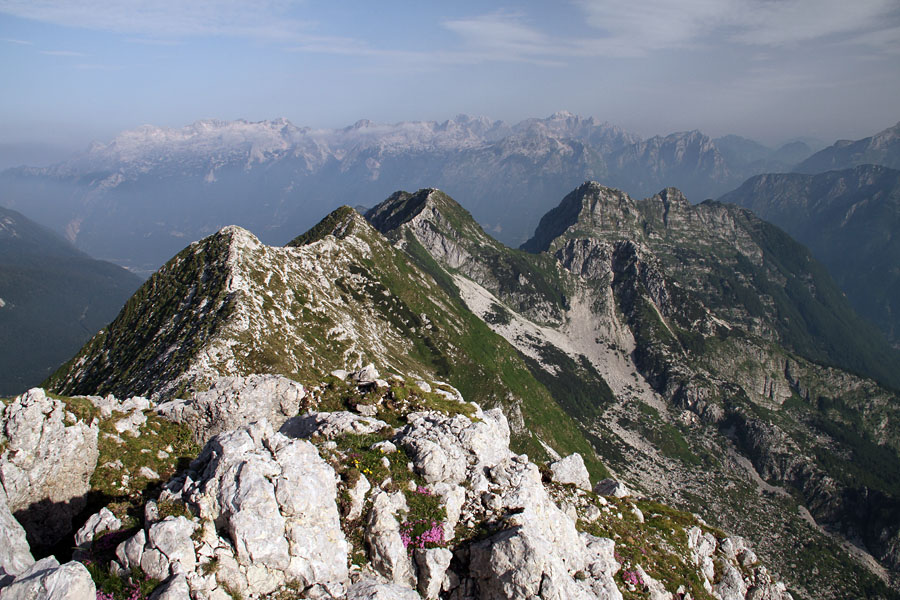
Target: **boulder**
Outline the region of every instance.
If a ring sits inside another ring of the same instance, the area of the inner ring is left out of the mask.
[[[77,420],[62,401],[47,397],[42,389],[34,388],[14,399],[0,414],[0,428],[8,443],[0,458],[0,479],[5,489],[9,508],[25,529],[31,546],[49,547],[60,541],[72,532],[72,517],[83,509],[90,486],[89,482],[98,461],[98,427]]]
[[[108,508],[104,507],[97,513],[88,518],[84,525],[76,532],[75,539],[76,548],[74,558],[78,559],[83,553],[89,549],[94,539],[103,533],[117,531],[122,527],[122,523]]]
[[[458,485],[467,480],[467,470],[475,465],[492,466],[509,456],[509,446],[510,432],[506,418],[498,408],[477,413],[478,420],[474,421],[463,415],[448,416],[438,412],[427,412],[411,413],[407,416],[408,424],[396,438],[411,456],[416,471],[429,483],[448,483]]]
[[[595,485],[593,491],[600,496],[612,496],[618,498],[628,497],[633,493],[621,482],[611,478],[607,478],[602,480]]]
[[[428,600],[434,600],[438,598],[447,578],[447,574],[453,555],[451,551],[445,548],[437,548],[427,549],[417,548],[414,553],[418,576],[417,587],[422,597]]]
[[[590,477],[581,455],[576,452],[566,457],[550,464],[550,468],[552,475],[552,480],[557,483],[566,484],[572,484],[586,491],[591,491]]]
[[[69,562],[61,566],[54,557],[50,556],[34,563],[31,567],[19,574],[11,584],[0,592],[0,596],[4,600],[96,600],[97,596],[96,588],[87,569],[79,562]]]
[[[313,445],[305,440],[294,440],[274,431],[268,421],[264,420],[228,433],[220,434],[211,439],[187,473],[168,483],[159,499],[186,503],[197,516],[193,521],[183,517],[170,517],[149,525],[117,548],[117,557],[125,569],[138,563],[144,570],[161,579],[179,573],[185,573],[192,592],[213,593],[218,581],[245,596],[270,594],[287,582],[297,583],[311,596],[310,588],[325,589],[340,596],[348,579],[348,545],[340,528],[336,497],[335,472],[321,458]],[[219,564],[215,576],[202,575],[196,567],[201,555],[205,563],[214,557]]]
[[[585,570],[591,556],[573,521],[554,504],[543,487],[538,467],[521,456],[502,461],[488,470],[489,487],[492,500],[488,509],[500,515],[509,515],[506,519],[506,529],[470,547],[470,576],[474,579],[484,599],[508,599],[528,597],[586,599],[593,597],[589,585],[574,578],[574,573]]]
[[[278,428],[289,418],[297,415],[301,401],[306,393],[303,385],[282,376],[265,374],[259,375],[221,377],[214,381],[208,391],[198,392],[188,399],[177,399],[160,404],[156,409],[159,414],[168,420],[188,425],[194,433],[194,440],[202,444],[215,435],[224,432],[265,419]]]
[[[25,531],[9,510],[2,486],[0,486],[0,588],[14,576],[26,570],[35,562],[26,539]]]
[[[421,600],[421,597],[413,590],[407,587],[398,585],[381,583],[371,579],[363,579],[356,583],[348,590],[346,600]]]
[[[347,411],[339,411],[337,412],[310,412],[293,418],[285,422],[279,431],[283,434],[295,438],[308,438],[315,435],[328,439],[333,439],[348,434],[368,434],[378,432],[389,425],[385,422],[372,417],[364,416]]]
[[[413,566],[401,535],[400,524],[396,517],[399,514],[408,512],[407,503],[402,491],[391,494],[381,491],[374,496],[365,534],[365,540],[369,550],[369,557],[373,569],[389,581],[409,587],[415,586]]]

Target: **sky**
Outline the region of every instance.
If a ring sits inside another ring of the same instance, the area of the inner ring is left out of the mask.
[[[696,129],[713,136],[735,133],[773,146],[796,137],[812,137],[830,143],[839,138],[860,139],[899,122],[900,115],[900,3],[896,0],[579,0],[500,2],[459,0],[453,3],[416,1],[209,0],[0,0],[0,167],[57,161],[95,141],[107,141],[120,131],[145,124],[180,127],[205,118],[261,120],[285,117],[298,126],[343,127],[363,118],[384,123],[412,120],[445,120],[461,113],[514,122],[563,110],[609,122],[644,136]]]

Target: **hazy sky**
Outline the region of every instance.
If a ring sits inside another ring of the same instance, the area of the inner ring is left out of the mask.
[[[83,148],[91,139],[108,140],[118,131],[147,123],[178,127],[202,118],[263,120],[283,116],[300,126],[342,127],[362,118],[383,122],[419,119],[444,120],[462,112],[511,121],[566,110],[612,122],[643,136],[697,128],[711,135],[735,133],[774,144],[795,136],[814,136],[830,142],[838,137],[861,138],[900,121],[900,2],[894,0],[570,0],[506,3],[457,1],[452,3],[371,1],[229,0],[0,0],[0,162],[34,163],[54,157],[52,147]]]

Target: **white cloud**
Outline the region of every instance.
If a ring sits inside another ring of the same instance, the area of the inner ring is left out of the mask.
[[[660,49],[700,43],[710,36],[716,41],[728,40],[746,45],[775,47],[826,39],[835,36],[850,36],[864,44],[871,33],[895,26],[900,22],[900,5],[894,0],[649,0],[624,3],[614,0],[573,0],[585,13],[588,24],[602,32],[605,39],[626,41],[652,49]]]
[[[602,39],[593,41],[596,47],[601,47],[600,42],[607,41],[609,47],[621,43],[648,49],[658,49],[680,46],[694,41],[727,23],[737,11],[739,4],[738,0],[650,0],[626,2],[603,0],[576,0],[576,4],[584,10],[588,24],[602,32]]]
[[[19,45],[33,45],[33,42],[24,40],[8,38],[2,38],[2,41],[8,43]]]
[[[524,62],[545,65],[561,65],[559,58],[579,54],[577,46],[570,42],[555,39],[526,23],[523,14],[508,12],[498,12],[467,18],[447,20],[442,23],[443,27],[460,36],[464,49],[443,53],[442,58],[444,62],[456,62],[463,63],[489,61]]]
[[[220,35],[278,40],[294,39],[307,27],[308,23],[290,16],[292,9],[301,4],[300,0],[86,0],[76,2],[69,0],[0,0],[0,11],[14,16],[67,26],[164,38],[198,35]]]

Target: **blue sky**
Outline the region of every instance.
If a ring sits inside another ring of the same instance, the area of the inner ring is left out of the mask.
[[[37,164],[142,123],[178,127],[202,118],[263,120],[284,116],[299,126],[342,127],[362,118],[383,122],[419,119],[444,120],[462,112],[512,121],[564,110],[609,121],[643,136],[697,128],[714,136],[731,132],[774,144],[796,136],[815,136],[827,141],[866,136],[900,121],[900,2],[893,0],[654,0],[623,2],[602,0],[502,3],[460,1],[455,3],[270,0],[0,0],[0,162]]]

